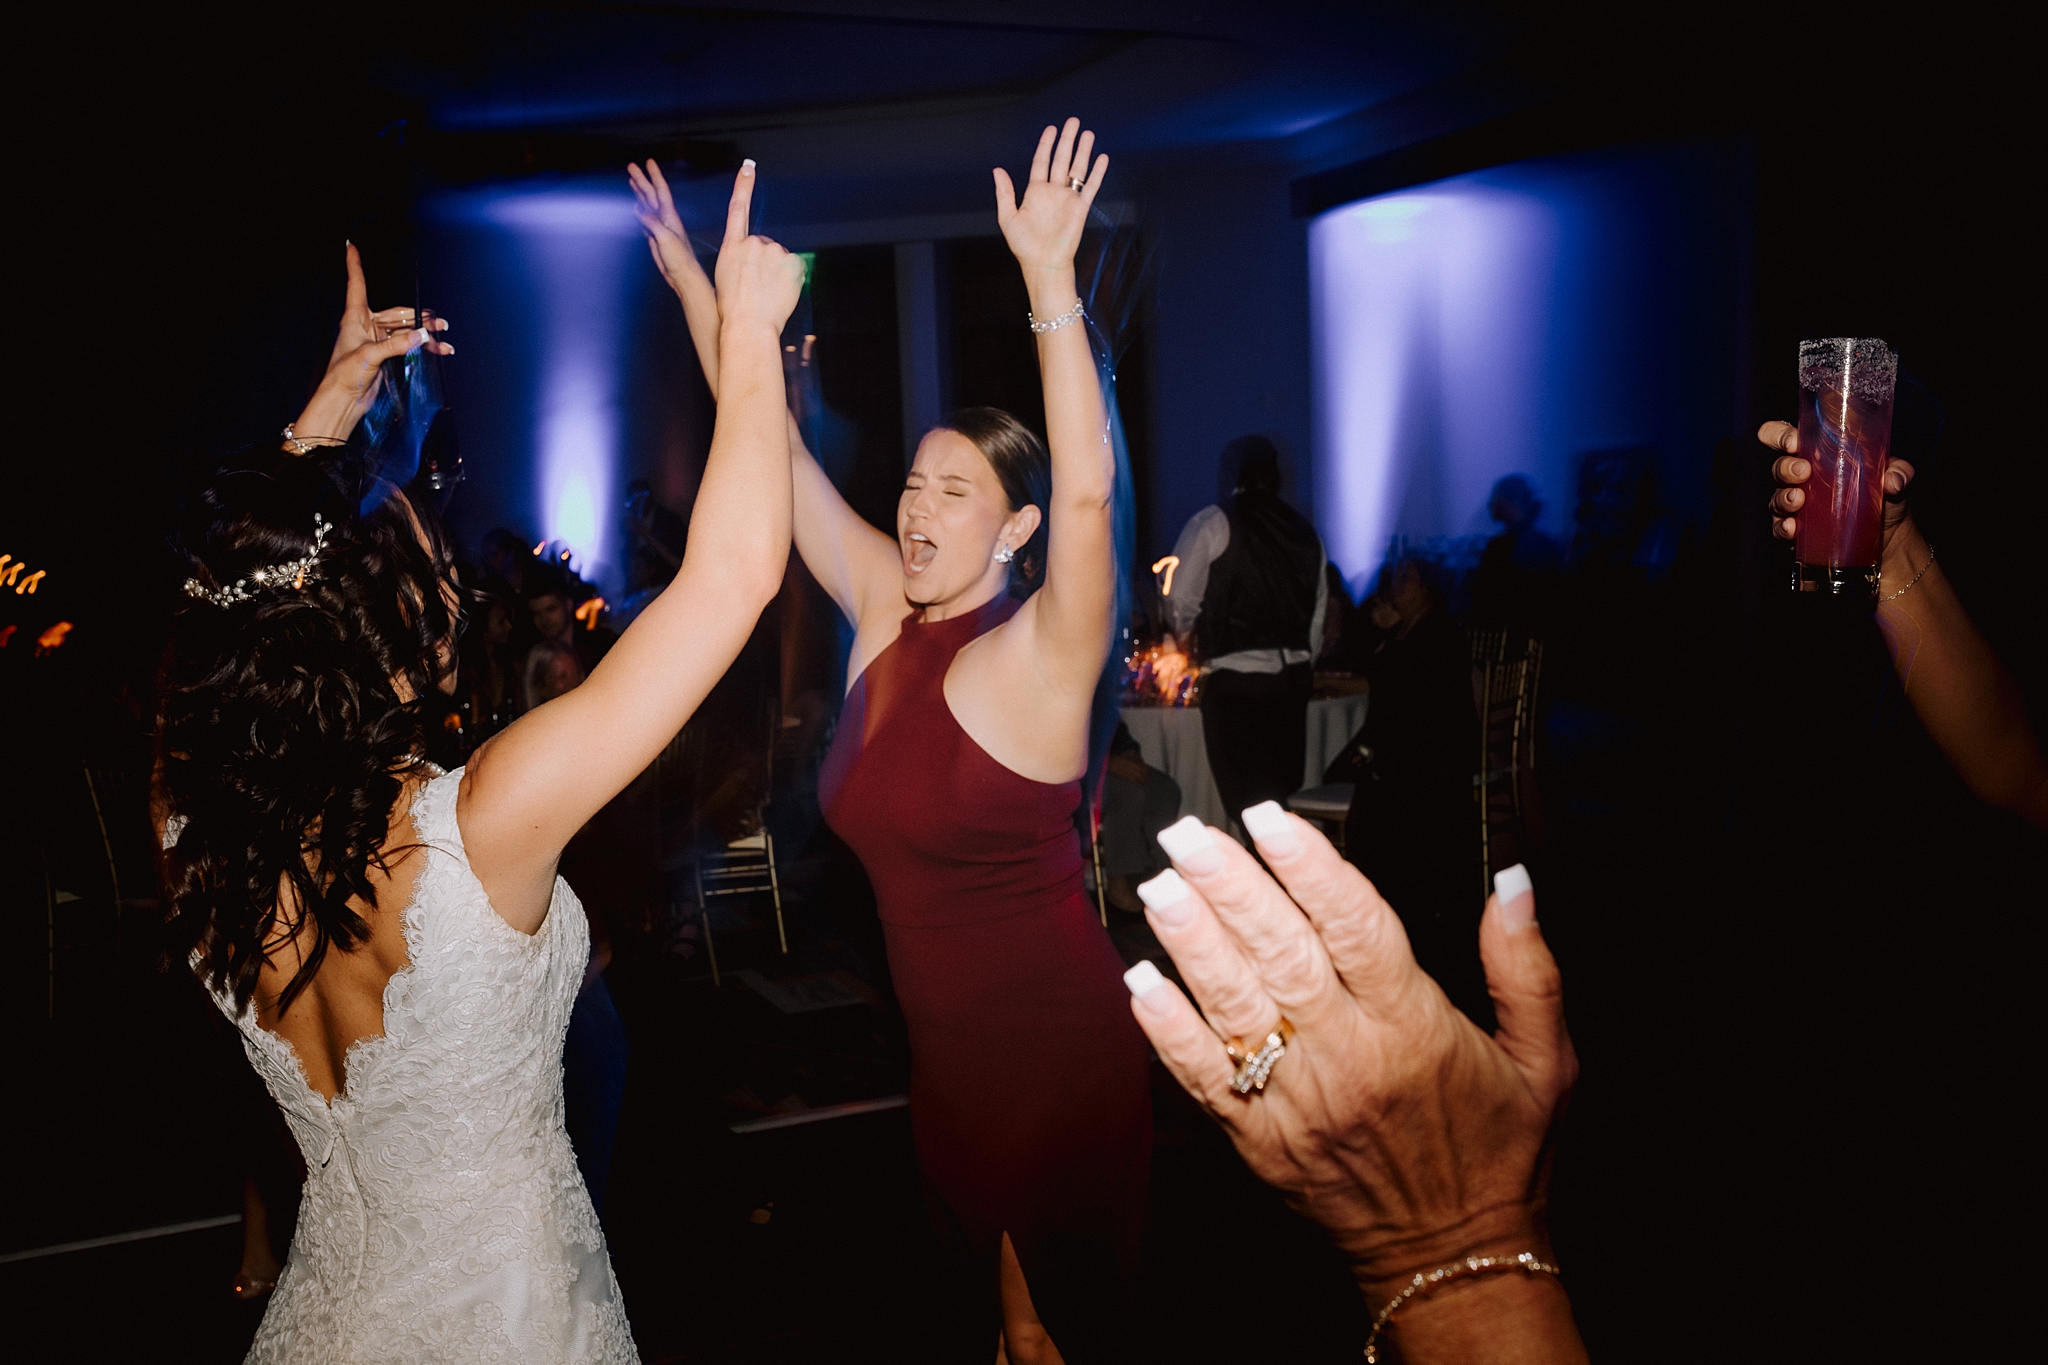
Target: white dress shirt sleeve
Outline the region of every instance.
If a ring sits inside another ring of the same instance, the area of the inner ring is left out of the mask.
[[[1230,536],[1228,517],[1219,506],[1211,505],[1196,513],[1185,526],[1173,549],[1180,562],[1174,571],[1171,590],[1165,601],[1169,622],[1174,632],[1183,635],[1193,627],[1200,612],[1211,565],[1228,548]]]

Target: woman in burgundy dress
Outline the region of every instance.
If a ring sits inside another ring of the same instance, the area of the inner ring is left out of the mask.
[[[1089,160],[1094,138],[1074,120],[1042,134],[1021,206],[1007,172],[995,169],[998,223],[1024,271],[1039,348],[1050,453],[1014,418],[989,408],[961,411],[923,436],[901,495],[894,542],[851,510],[793,432],[796,544],[807,566],[855,625],[849,690],[822,784],[827,819],[860,856],[873,881],[912,1051],[911,1116],[922,1170],[955,1244],[984,1269],[991,1318],[1000,1288],[1002,1349],[1012,1363],[1113,1358],[1142,1223],[1151,1136],[1147,1046],[1130,1013],[1120,960],[1084,894],[1075,825],[1092,698],[1111,643],[1114,591],[1111,504],[1114,466],[1104,403],[1077,296],[1073,258],[1108,159]],[[715,300],[653,166],[632,173],[657,261],[683,300],[707,375],[716,391]]]

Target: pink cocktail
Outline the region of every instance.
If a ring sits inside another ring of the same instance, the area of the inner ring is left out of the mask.
[[[1813,467],[1797,517],[1795,544],[1797,589],[1838,595],[1875,595],[1878,581],[1884,496],[1883,481],[1890,441],[1897,357],[1883,341],[1870,338],[1833,338],[1800,343],[1798,453]]]

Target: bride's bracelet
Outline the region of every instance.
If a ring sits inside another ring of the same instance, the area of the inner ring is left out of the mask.
[[[1378,1365],[1378,1340],[1382,1331],[1398,1310],[1413,1298],[1424,1297],[1449,1280],[1491,1273],[1519,1270],[1531,1275],[1539,1274],[1560,1275],[1558,1267],[1541,1259],[1534,1253],[1525,1251],[1514,1256],[1471,1256],[1427,1272],[1418,1272],[1376,1315],[1364,1351],[1366,1365]]]
[[[1077,299],[1072,308],[1064,313],[1044,321],[1038,320],[1033,312],[1026,311],[1031,332],[1038,335],[1050,333],[1086,317],[1082,300]]]
[[[329,437],[298,437],[294,431],[295,422],[286,425],[281,434],[284,441],[296,455],[305,455],[318,446],[339,446],[348,444],[344,439]]]

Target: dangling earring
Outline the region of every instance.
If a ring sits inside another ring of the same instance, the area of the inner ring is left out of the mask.
[[[1010,564],[1014,557],[1014,553],[1006,543],[999,543],[994,554],[994,561],[1001,564]]]

